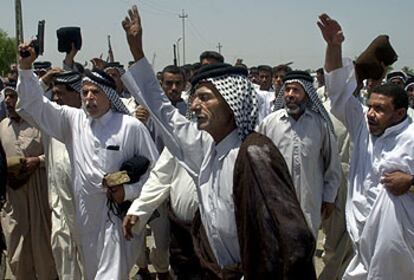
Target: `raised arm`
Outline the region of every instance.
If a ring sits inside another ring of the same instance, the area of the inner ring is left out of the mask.
[[[321,31],[323,37],[327,45],[325,57],[325,69],[328,73],[334,70],[342,67],[342,44],[344,40],[344,36],[340,24],[335,20],[331,18],[326,14],[319,15],[319,20],[317,23]]]
[[[122,78],[124,84],[135,98],[139,104],[148,109],[157,128],[158,129],[165,144],[173,155],[183,164],[191,176],[196,180],[198,176],[204,156],[208,151],[205,150],[213,144],[213,139],[208,133],[199,131],[194,123],[190,122],[183,116],[179,112],[171,103],[162,90],[151,66],[145,58],[142,43],[142,31],[141,22],[136,5],[129,11],[129,15],[122,23],[131,52],[136,62],[127,72]]]
[[[19,97],[19,106],[27,113],[40,129],[50,136],[55,138],[64,143],[71,133],[70,124],[70,119],[75,115],[77,110],[65,107],[63,107],[51,102],[44,96],[37,77],[32,70],[32,64],[36,58],[35,50],[28,44],[21,44],[19,47],[19,51],[27,50],[31,55],[27,57],[19,57],[19,76],[17,86],[17,90]]]
[[[365,123],[365,115],[362,104],[352,95],[357,88],[357,83],[353,63],[348,59],[342,59],[342,44],[344,40],[343,32],[339,23],[324,13],[319,18],[318,26],[327,45],[325,59],[325,80],[328,96],[331,102],[331,112],[336,118],[342,122],[349,132],[352,139],[356,136]]]

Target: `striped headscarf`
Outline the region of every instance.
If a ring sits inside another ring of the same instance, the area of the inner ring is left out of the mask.
[[[92,71],[85,71],[85,76],[82,80],[82,86],[85,82],[89,82],[96,85],[104,91],[111,103],[112,110],[125,114],[129,115],[130,114],[127,108],[122,101],[117,93],[115,89],[115,83],[111,77],[104,72],[99,70]]]
[[[273,111],[279,110],[285,107],[284,94],[285,88],[287,84],[294,83],[299,83],[303,88],[309,99],[309,105],[310,109],[320,114],[327,124],[329,129],[334,136],[335,134],[333,125],[329,115],[318,96],[317,92],[313,85],[313,79],[307,72],[301,71],[291,71],[283,79],[284,83],[279,92],[274,102],[274,107]]]
[[[68,71],[57,74],[56,76],[55,76],[53,81],[55,85],[59,85],[60,84],[69,86],[75,91],[80,94],[81,93],[81,89],[82,77],[80,73],[75,71]]]
[[[257,123],[258,109],[258,101],[252,84],[247,77],[247,70],[240,67],[236,67],[223,63],[204,66],[200,69],[191,81],[193,89],[189,95],[193,95],[198,84],[202,82],[211,82],[229,106],[233,112],[238,130],[239,137],[243,141],[247,135],[253,131]]]

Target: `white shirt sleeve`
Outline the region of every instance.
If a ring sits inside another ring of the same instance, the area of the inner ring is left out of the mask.
[[[140,104],[148,109],[157,128],[160,133],[165,144],[173,155],[179,160],[193,178],[197,178],[200,171],[204,156],[208,152],[204,149],[210,148],[213,141],[212,137],[208,133],[198,130],[195,123],[191,122],[184,117],[179,112],[171,103],[162,90],[154,74],[152,67],[144,57],[134,64],[122,77],[124,84],[137,101]]]
[[[134,146],[134,154],[142,156],[146,158],[150,161],[150,165],[145,173],[141,177],[139,181],[133,184],[124,184],[124,188],[125,200],[133,200],[139,196],[143,187],[149,176],[150,172],[152,168],[155,164],[158,159],[159,155],[155,145],[148,131],[142,123],[137,120],[136,119],[136,123],[130,128],[138,130],[133,133],[128,133],[132,138],[127,140],[129,144]]]
[[[71,126],[70,119],[74,117],[77,113],[77,109],[70,108],[66,106],[60,106],[51,102],[44,96],[37,77],[32,70],[23,70],[19,69],[19,77],[16,91],[18,92],[20,105],[25,112],[29,114],[34,121],[40,128],[43,131],[50,136],[64,143],[71,133]]]
[[[155,166],[151,171],[150,175],[143,187],[140,196],[136,199],[134,201],[128,211],[128,215],[134,215],[139,216],[140,221],[145,225],[148,220],[154,211],[169,197],[172,179],[172,177],[176,162],[166,148],[161,155]]]
[[[352,61],[349,59],[343,59],[343,67],[327,73],[325,70],[325,82],[329,98],[331,102],[331,113],[345,125],[350,134],[352,139],[355,139],[355,136],[365,121],[364,107],[357,98],[353,96],[353,94],[357,87],[354,67]]]

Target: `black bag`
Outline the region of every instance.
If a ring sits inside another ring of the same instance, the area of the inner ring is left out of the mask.
[[[58,46],[58,51],[61,52],[65,52],[67,53],[71,51],[72,47],[72,43],[74,43],[77,50],[80,50],[82,45],[82,39],[81,34],[80,27],[63,27],[57,30]]]

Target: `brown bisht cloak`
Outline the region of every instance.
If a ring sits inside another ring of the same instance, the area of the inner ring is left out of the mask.
[[[282,155],[269,138],[257,133],[251,133],[241,145],[234,169],[233,190],[236,220],[240,249],[242,270],[246,280],[255,279],[316,279],[313,263],[313,257],[316,243],[312,233],[307,224],[298,201],[289,171]]]

